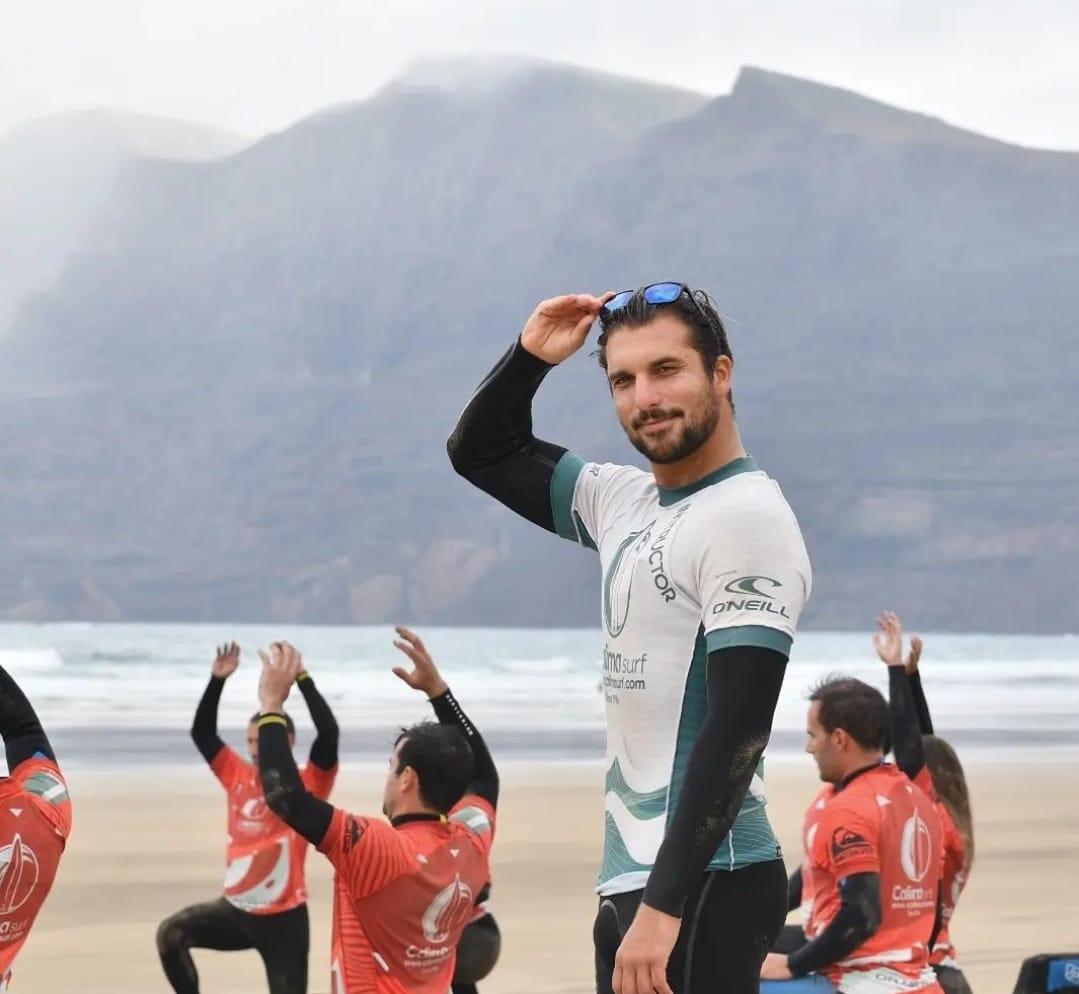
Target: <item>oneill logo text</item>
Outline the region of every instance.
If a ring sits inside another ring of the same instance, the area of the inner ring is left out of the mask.
[[[753,598],[745,599],[732,599],[715,604],[712,611],[713,615],[720,615],[729,612],[757,612],[769,614],[789,620],[790,617],[785,606],[779,605],[772,601]]]

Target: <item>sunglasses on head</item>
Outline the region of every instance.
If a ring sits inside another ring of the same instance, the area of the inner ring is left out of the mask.
[[[689,287],[683,283],[672,281],[652,283],[639,290],[625,290],[616,294],[601,309],[600,314],[601,318],[610,318],[618,311],[626,307],[639,292],[646,302],[653,305],[661,305],[674,303],[684,295],[688,297],[697,309],[707,319]]]

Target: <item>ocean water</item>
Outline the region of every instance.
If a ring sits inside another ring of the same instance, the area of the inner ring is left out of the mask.
[[[393,648],[391,627],[329,627],[217,625],[0,624],[0,661],[28,693],[64,762],[99,766],[183,762],[195,755],[186,732],[206,681],[216,644],[234,638],[243,648],[240,668],[225,688],[218,726],[225,739],[242,747],[244,726],[257,707],[258,647],[280,638],[290,639],[304,652],[305,663],[333,708],[342,729],[342,754],[364,760],[384,759],[397,727],[430,715],[425,700],[391,675],[391,666],[408,661]],[[604,753],[604,703],[601,688],[601,638],[598,630],[428,628],[420,633],[458,697],[484,733],[498,759],[599,759]],[[1079,757],[1079,638],[984,635],[924,635],[923,678],[936,730],[965,751],[1019,759]],[[888,675],[872,649],[869,633],[802,632],[796,640],[767,753],[770,758],[793,757],[803,749],[807,689],[824,674],[843,671],[886,689]],[[295,693],[288,706],[298,724],[301,750],[310,739],[310,723],[301,697]]]

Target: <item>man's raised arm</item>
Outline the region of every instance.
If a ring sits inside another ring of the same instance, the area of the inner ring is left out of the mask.
[[[32,705],[16,682],[4,668],[0,666],[0,735],[3,739],[9,772],[21,763],[32,758],[45,758],[55,763],[56,759],[48,739]]]
[[[556,530],[551,501],[551,485],[556,465],[566,452],[564,448],[534,437],[531,402],[548,371],[580,349],[606,298],[587,295],[567,295],[542,302],[530,318],[521,335],[480,384],[462,413],[446,445],[455,472],[523,517],[549,531]]]
[[[327,834],[334,816],[334,808],[307,790],[302,781],[289,744],[286,720],[283,711],[289,691],[303,667],[301,654],[289,643],[274,643],[268,652],[259,651],[263,666],[259,684],[260,716],[258,722],[259,751],[257,763],[267,805],[291,828],[314,845],[319,845]]]
[[[394,667],[393,673],[409,686],[424,693],[431,704],[440,723],[454,725],[462,730],[471,747],[474,760],[473,776],[467,792],[485,800],[494,808],[497,804],[499,789],[499,776],[492,757],[478,729],[465,713],[446,683],[420,637],[405,626],[396,626],[397,638],[393,644],[412,661],[414,668]]]

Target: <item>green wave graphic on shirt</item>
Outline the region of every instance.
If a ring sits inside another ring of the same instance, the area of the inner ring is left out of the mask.
[[[634,791],[626,782],[617,757],[616,756],[607,772],[605,790],[616,795],[635,819],[644,821],[665,815],[669,788],[665,785],[659,788],[644,792]]]

